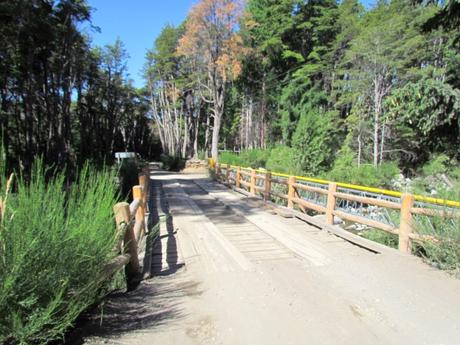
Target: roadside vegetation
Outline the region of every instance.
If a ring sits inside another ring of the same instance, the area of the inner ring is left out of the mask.
[[[32,167],[30,178],[26,181],[19,172],[7,176],[3,159],[0,174],[1,202],[0,248],[0,344],[45,344],[52,340],[61,338],[80,313],[94,303],[107,292],[106,288],[109,281],[101,275],[103,266],[116,254],[114,250],[116,238],[112,209],[118,198],[117,187],[114,182],[114,176],[106,170],[97,171],[87,164],[79,172],[76,181],[70,185],[66,184],[65,174],[47,170],[40,159]]]

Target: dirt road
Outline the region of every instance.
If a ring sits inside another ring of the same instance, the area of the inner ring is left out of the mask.
[[[97,316],[85,327],[85,344],[254,344],[274,345],[303,344],[349,344],[460,345],[460,282],[410,256],[403,255],[392,249],[377,253],[364,249],[295,218],[283,218],[268,211],[255,202],[201,176],[158,173],[152,175],[152,201],[162,194],[154,214],[163,220],[162,235],[146,268],[146,274],[156,274],[152,278],[146,279],[136,291],[112,297],[105,305],[102,321]]]

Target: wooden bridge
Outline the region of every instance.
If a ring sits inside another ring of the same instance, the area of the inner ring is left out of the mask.
[[[323,344],[460,344],[460,281],[424,263],[415,256],[368,241],[343,230],[326,217],[324,222],[292,208],[279,208],[250,193],[258,188],[263,196],[265,187],[256,183],[254,173],[248,172],[248,194],[239,193],[202,175],[177,174],[152,169],[150,179],[141,183],[147,193],[135,195],[135,200],[143,200],[148,195],[148,221],[160,224],[159,235],[152,245],[136,224],[143,221],[142,201],[134,201],[138,222],[130,220],[136,218],[127,204],[120,208],[125,210],[118,223],[133,226],[129,232],[136,241],[125,240],[130,257],[137,255],[134,243],[146,243],[146,250],[130,269],[142,271],[144,279],[135,290],[110,297],[101,311],[88,316],[86,322],[77,331],[76,343],[99,344]],[[279,194],[295,201],[302,199],[291,192]],[[231,168],[219,175],[232,182]],[[406,231],[405,239],[415,238]]]

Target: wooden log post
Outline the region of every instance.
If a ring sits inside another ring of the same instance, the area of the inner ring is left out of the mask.
[[[215,175],[217,180],[219,180],[220,174],[220,170],[219,163],[215,162],[217,163],[214,163],[215,169]]]
[[[227,164],[226,167],[226,174],[225,179],[227,183],[230,183],[230,164]]]
[[[142,186],[142,196],[143,196],[142,200],[144,208],[144,210],[146,213],[148,212],[147,207],[148,207],[147,204],[149,191],[149,187],[148,185],[149,179],[146,173],[142,173],[140,174],[139,175],[139,185]]]
[[[235,185],[237,188],[241,188],[241,183],[240,185],[241,177],[241,168],[239,165],[236,170],[236,178]]]
[[[255,190],[256,184],[256,173],[255,169],[251,169],[250,184],[250,193],[254,195],[256,194],[256,188]]]
[[[113,210],[115,215],[115,219],[117,227],[117,232],[123,239],[123,251],[130,255],[129,263],[125,267],[125,273],[127,281],[128,289],[134,288],[139,283],[140,268],[137,249],[137,242],[134,235],[133,227],[130,221],[131,217],[129,208],[129,204],[125,202],[114,204]]]
[[[271,179],[272,175],[270,171],[268,171],[265,173],[264,190],[264,199],[265,201],[269,201],[270,200],[271,190]]]
[[[400,216],[399,239],[399,251],[406,253],[411,253],[412,245],[411,241],[410,236],[413,232],[413,219],[411,211],[415,200],[414,196],[410,194],[403,194],[401,198],[401,211]]]
[[[295,186],[296,181],[296,177],[294,176],[289,176],[288,181],[288,202],[287,207],[293,209],[294,207],[295,189],[294,184]]]
[[[139,224],[137,233],[135,231],[135,236],[136,240],[140,240],[139,239],[145,232],[145,211],[144,196],[143,187],[139,185],[132,187],[132,189],[133,199],[137,199],[140,200],[135,216],[136,223]]]
[[[334,215],[333,213],[335,209],[336,203],[336,199],[335,194],[337,190],[337,184],[335,183],[329,183],[328,190],[327,198],[326,211],[326,224],[330,225],[334,225]]]

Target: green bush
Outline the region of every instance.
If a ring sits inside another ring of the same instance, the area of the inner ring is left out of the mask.
[[[334,157],[333,153],[333,149],[337,142],[334,124],[338,121],[338,117],[336,111],[323,112],[318,109],[311,109],[301,115],[292,138],[292,146],[296,151],[296,161],[300,168],[309,176],[315,175],[330,168],[332,162]]]
[[[245,150],[241,151],[240,155],[240,159],[245,167],[250,167],[255,169],[260,168],[265,168],[266,164],[267,161],[270,155],[270,151],[269,150],[259,149],[253,149],[249,150]]]
[[[170,156],[165,154],[161,154],[160,159],[160,160],[163,164],[163,168],[167,170],[174,171],[178,171],[184,168],[185,166],[185,161],[183,158],[176,156]]]
[[[388,232],[377,229],[369,229],[362,232],[361,236],[372,241],[394,248],[398,248],[398,235],[393,234]]]
[[[251,150],[242,150],[239,154],[231,152],[221,152],[219,156],[219,162],[224,164],[228,164],[254,168],[265,168],[266,163],[270,156],[270,150],[258,149],[253,149]]]
[[[0,344],[44,344],[61,337],[72,324],[78,315],[92,304],[103,294],[107,283],[101,277],[101,269],[114,255],[113,249],[116,242],[115,225],[113,219],[112,208],[117,199],[117,188],[114,182],[114,175],[105,170],[98,172],[87,166],[80,172],[76,182],[69,188],[65,189],[65,179],[61,172],[45,182],[45,170],[40,162],[33,167],[30,179],[27,183],[19,176],[11,189],[6,187],[5,168],[0,174],[0,187],[4,205],[0,228]]]
[[[296,151],[292,148],[285,146],[280,145],[275,147],[270,151],[270,155],[266,163],[266,169],[275,172],[290,174],[299,174],[300,171],[296,163]]]
[[[436,237],[437,241],[424,241],[419,243],[419,255],[423,256],[428,261],[442,269],[447,270],[453,273],[460,278],[460,219],[454,217],[424,216],[420,215],[414,217],[416,232],[420,234]],[[437,197],[449,200],[460,200],[460,189],[457,183],[454,188],[441,190]],[[447,213],[456,212],[460,210],[447,207],[441,207],[442,211]]]
[[[427,176],[439,174],[447,172],[448,168],[449,157],[448,156],[444,154],[440,154],[435,156],[422,167],[422,169],[423,175]]]
[[[221,152],[219,155],[219,163],[225,164],[229,164],[239,166],[246,164],[244,163],[243,163],[241,158],[237,153],[229,152]]]
[[[375,167],[369,164],[362,164],[359,166],[355,163],[352,155],[348,152],[341,151],[343,153],[336,160],[332,169],[327,173],[322,176],[328,179],[334,181],[354,184],[366,186],[385,188],[392,188],[392,181],[396,178],[400,171],[396,162],[385,162]]]

